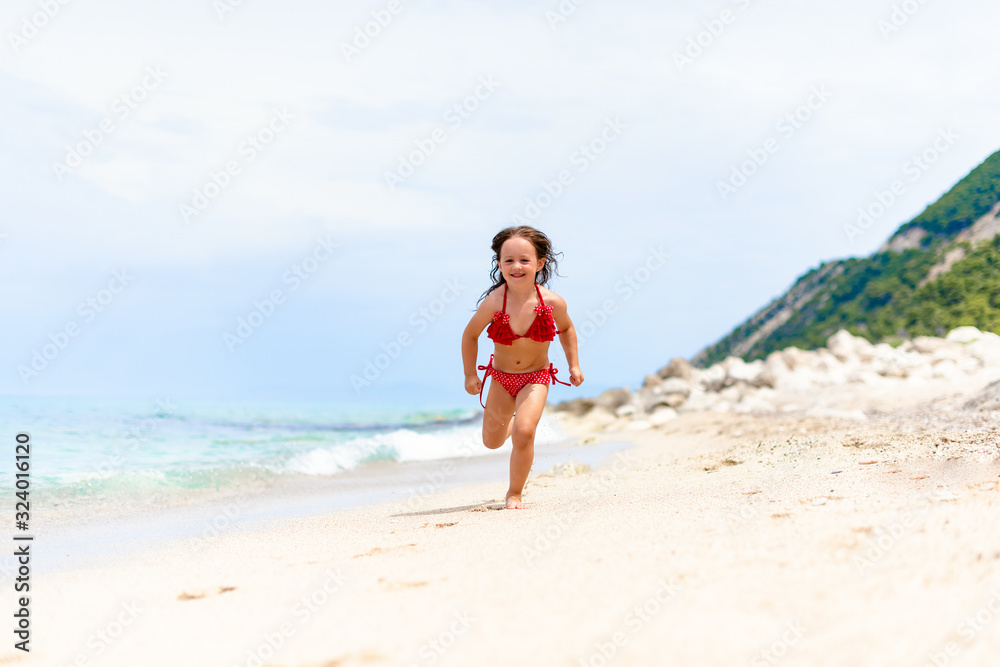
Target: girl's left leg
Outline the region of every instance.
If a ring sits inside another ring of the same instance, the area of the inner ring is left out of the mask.
[[[532,383],[525,386],[518,394],[515,400],[515,414],[512,433],[512,442],[513,448],[510,461],[510,483],[506,498],[507,509],[519,509],[524,507],[521,498],[522,492],[533,462],[535,432],[546,402],[548,390],[548,384]]]

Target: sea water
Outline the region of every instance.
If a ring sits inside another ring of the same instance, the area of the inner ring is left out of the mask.
[[[405,407],[291,403],[183,403],[169,398],[114,400],[38,398],[0,398],[0,437],[9,437],[11,453],[16,433],[27,432],[31,438],[31,479],[33,492],[54,503],[88,498],[110,500],[152,493],[159,496],[211,489],[216,490],[271,483],[293,476],[335,476],[378,463],[401,463],[493,454],[481,444],[481,409],[417,409]],[[566,439],[551,420],[542,419],[535,445],[544,445]],[[10,488],[13,483],[13,454],[0,460],[0,488]]]
[[[0,456],[0,488],[9,489],[9,516],[13,518],[15,435],[30,434],[30,531],[45,542],[42,569],[62,568],[146,547],[166,539],[210,537],[260,522],[325,513],[358,505],[391,501],[388,517],[408,513],[440,513],[432,494],[441,489],[479,482],[494,483],[493,500],[501,503],[506,484],[510,441],[497,451],[482,445],[482,410],[290,403],[182,402],[169,399],[96,400],[92,399],[0,398],[0,437],[8,438],[7,456]],[[572,459],[595,467],[628,444],[574,445],[555,420],[544,415],[536,432],[535,470],[543,472]],[[0,582],[13,573],[11,557],[0,558]],[[470,496],[469,503],[484,502],[484,498]]]
[[[286,475],[334,475],[380,461],[399,462],[429,460],[489,453],[481,444],[481,411],[460,409],[437,410],[385,407],[347,407],[334,404],[235,403],[179,403],[170,399],[124,400],[29,398],[0,398],[0,433],[9,436],[12,452],[15,434],[26,431],[31,437],[32,488],[46,492],[111,493],[150,489],[188,489],[219,488],[252,480],[265,480]],[[13,455],[0,463],[0,485],[11,479]]]

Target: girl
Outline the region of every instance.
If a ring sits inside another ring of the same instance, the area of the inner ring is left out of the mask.
[[[481,304],[463,333],[462,348],[466,392],[478,395],[485,410],[483,425],[483,440],[486,447],[496,450],[511,436],[513,447],[510,462],[510,482],[506,497],[506,508],[523,509],[521,494],[533,461],[535,431],[545,405],[550,381],[568,384],[556,378],[557,371],[548,360],[548,346],[558,333],[569,367],[570,381],[577,387],[585,380],[578,364],[576,335],[564,300],[544,286],[555,272],[557,265],[550,241],[545,234],[529,226],[505,228],[494,237],[492,247],[494,254],[491,277],[495,283],[480,298]],[[478,377],[476,364],[479,336],[488,325],[487,336],[496,343],[489,365],[477,367],[485,372],[482,382]],[[482,403],[483,384],[490,374],[494,378],[486,402]]]

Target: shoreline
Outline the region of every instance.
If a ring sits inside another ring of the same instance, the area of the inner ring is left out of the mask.
[[[38,524],[46,526],[38,537],[46,541],[47,554],[34,562],[35,573],[87,566],[89,562],[117,558],[183,539],[214,538],[235,531],[256,531],[278,520],[294,520],[389,503],[397,504],[401,510],[417,510],[426,504],[428,497],[437,491],[489,483],[505,488],[510,450],[510,442],[494,452],[473,456],[417,461],[371,463],[333,476],[291,476],[251,487],[218,490],[200,489],[188,494],[170,494],[174,502],[163,506],[155,500],[138,506],[105,499],[94,502],[79,502],[71,508],[38,510]],[[596,469],[616,451],[630,447],[629,442],[613,440],[598,446],[581,444],[572,439],[538,446],[533,470],[544,471],[573,460]],[[14,561],[8,554],[0,559],[0,568],[9,569]]]

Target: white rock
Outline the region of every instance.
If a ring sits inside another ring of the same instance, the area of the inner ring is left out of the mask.
[[[777,410],[774,404],[757,395],[750,395],[745,397],[735,406],[734,411],[738,413],[775,413]]]
[[[722,364],[726,371],[726,384],[733,384],[739,382],[743,382],[751,384],[755,384],[764,367],[763,362],[758,360],[750,363],[747,363],[738,357],[728,357]]]
[[[681,406],[676,409],[679,413],[708,411],[721,400],[716,392],[704,392],[696,396],[693,396]]]
[[[824,384],[826,380],[826,376],[817,373],[808,367],[800,366],[785,376],[778,387],[783,391],[790,392],[808,391]]]
[[[978,370],[984,366],[984,364],[979,358],[973,357],[967,357],[958,361],[957,365],[959,370],[965,373],[972,373]]]
[[[858,339],[845,329],[841,329],[827,339],[826,347],[831,353],[841,361],[847,361],[857,357],[856,346],[857,348],[856,340]]]
[[[937,378],[952,379],[956,379],[960,377],[965,373],[958,367],[958,363],[951,359],[943,359],[933,365],[932,377]]]
[[[854,342],[854,351],[859,360],[863,362],[869,362],[875,357],[875,346],[870,341],[863,337],[855,337]]]
[[[944,341],[944,344],[936,349],[928,355],[932,363],[936,363],[941,360],[951,360],[957,362],[966,357],[969,350],[965,346],[955,343]]]
[[[726,369],[718,363],[704,370],[699,378],[703,387],[710,391],[719,391],[724,386],[726,377]]]
[[[918,353],[907,353],[886,343],[880,343],[874,347],[874,357],[870,364],[870,369],[886,377],[904,378],[908,376],[909,371],[925,363],[925,359]]]
[[[946,340],[957,343],[964,344],[970,343],[983,337],[983,333],[978,328],[971,326],[963,326],[950,330],[946,336]]]
[[[871,386],[881,386],[887,381],[875,371],[869,368],[860,368],[851,372],[847,378],[848,382],[855,383],[859,383]]]
[[[655,426],[661,425],[679,417],[677,411],[669,407],[661,407],[663,406],[655,408],[652,413],[648,415],[647,420]]]
[[[657,405],[664,405],[673,408],[681,407],[688,399],[683,394],[669,394],[661,398]]]
[[[629,402],[631,394],[628,388],[616,388],[609,389],[601,393],[595,401],[595,407],[605,408],[609,411],[613,411],[619,407]]]
[[[785,362],[780,352],[772,352],[764,362],[764,369],[758,377],[758,383],[761,386],[774,387],[779,387],[784,378],[786,378],[791,371]]]
[[[934,379],[934,374],[933,367],[928,364],[922,364],[908,371],[907,378],[910,381],[924,381]]]
[[[634,404],[628,403],[617,408],[614,412],[615,415],[619,417],[624,417],[632,415],[638,412],[637,408]]]
[[[585,427],[599,430],[606,426],[615,422],[616,418],[614,414],[608,410],[602,407],[595,407],[586,413],[580,420],[580,424]]]
[[[557,464],[550,469],[548,474],[563,477],[569,477],[584,474],[591,472],[591,466],[585,463],[574,461],[569,461],[562,464]]]
[[[656,374],[647,375],[643,383],[643,388],[650,388],[662,384],[662,379]]]
[[[719,397],[724,400],[733,403],[740,401],[748,392],[746,386],[747,385],[732,385],[719,392]]]
[[[813,368],[823,372],[842,371],[846,364],[836,355],[825,349],[816,350],[816,359]],[[847,357],[853,361],[854,357]]]
[[[629,422],[624,426],[624,430],[635,431],[647,430],[653,427],[653,425],[648,419],[637,419]]]
[[[803,367],[808,368],[812,366],[816,359],[816,353],[812,351],[807,351],[793,346],[782,351],[782,357],[787,366],[793,371]]]
[[[687,398],[692,393],[692,387],[691,383],[679,378],[674,377],[666,380],[656,388],[656,392],[660,395],[680,394]]]
[[[984,332],[981,338],[969,344],[967,348],[968,353],[987,366],[1000,365],[1000,336],[990,332]]]
[[[925,354],[931,354],[943,347],[948,346],[948,341],[940,338],[925,336],[920,336],[910,341],[918,353]]]

